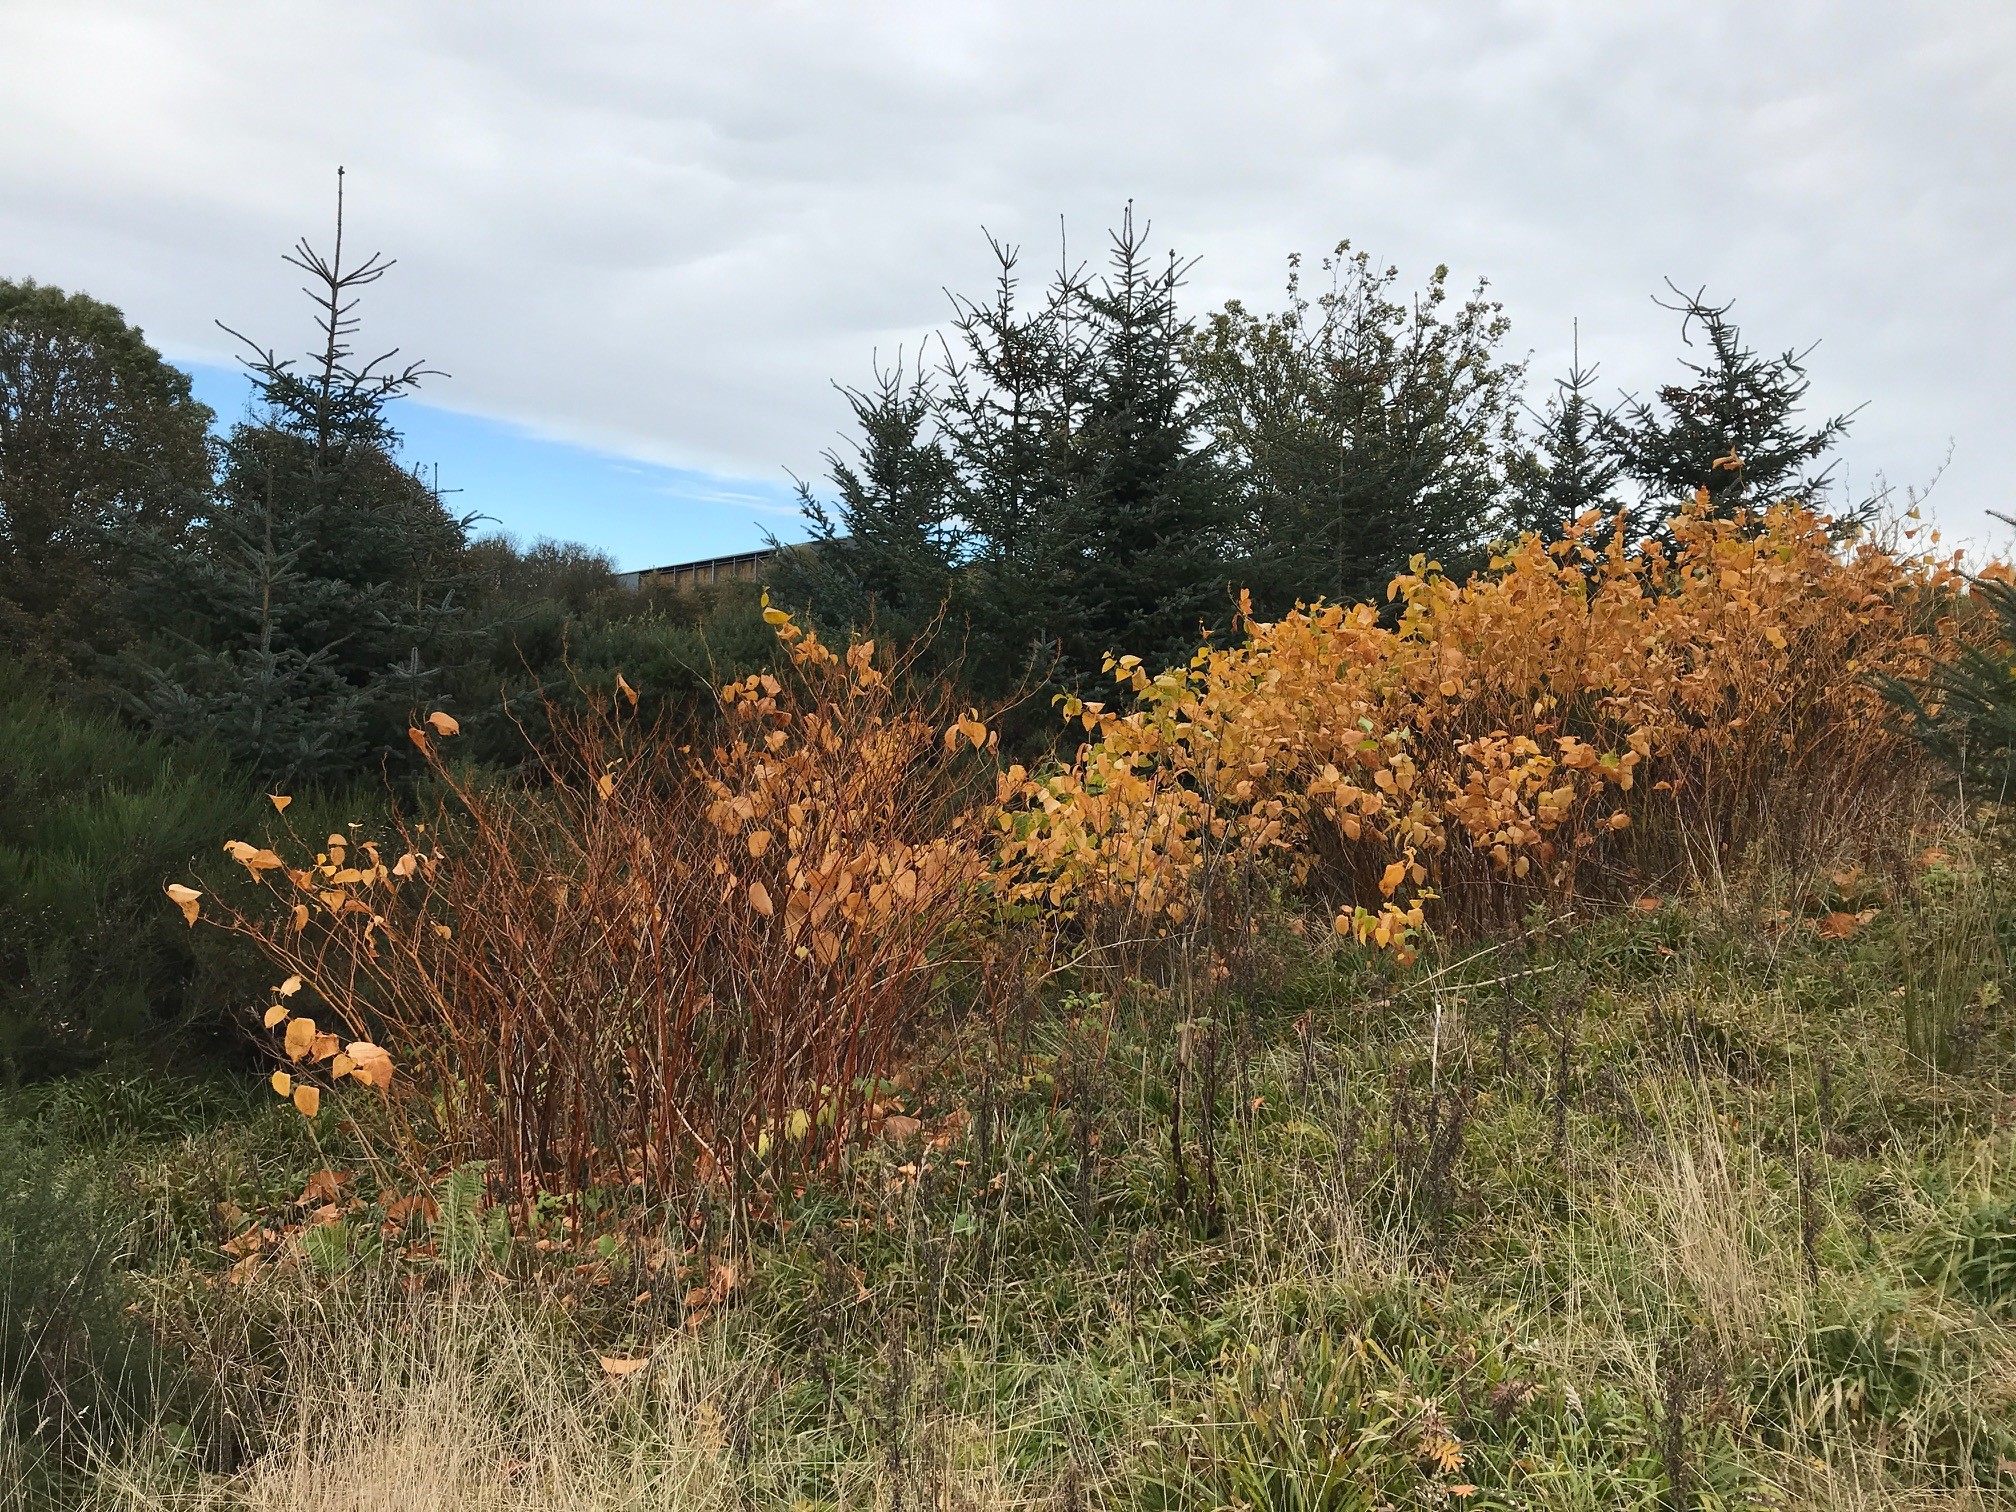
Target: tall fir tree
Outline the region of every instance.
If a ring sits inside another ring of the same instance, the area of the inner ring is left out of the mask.
[[[1182,663],[1195,651],[1203,631],[1230,618],[1231,485],[1213,439],[1203,427],[1183,359],[1192,328],[1180,316],[1176,299],[1186,268],[1172,255],[1158,267],[1149,262],[1146,226],[1136,230],[1131,205],[1112,239],[1109,270],[1096,287],[1085,285],[1077,310],[1085,356],[1083,401],[1063,454],[1058,544],[1059,646],[1064,667],[1080,680],[1097,669],[1105,654],[1134,654],[1155,667]]]
[[[1051,683],[1074,686],[1097,676],[1103,656],[1131,654],[1159,663],[1188,659],[1204,626],[1228,620],[1231,483],[1198,416],[1183,357],[1191,332],[1176,306],[1185,268],[1175,257],[1157,266],[1129,206],[1112,238],[1108,270],[1094,279],[1065,261],[1035,302],[1024,303],[1017,249],[995,240],[997,282],[985,300],[959,299],[934,372],[908,384],[886,377],[872,390],[851,396],[860,433],[854,460],[829,459],[834,503],[802,495],[816,549],[779,569],[780,580],[830,618],[858,623],[866,612],[911,627],[944,604],[952,613],[945,640],[964,649],[968,682],[992,695]]]
[[[1569,525],[1588,514],[1612,515],[1622,507],[1615,493],[1623,468],[1606,441],[1607,414],[1590,398],[1598,367],[1584,367],[1580,360],[1578,327],[1567,377],[1556,380],[1555,391],[1541,411],[1527,411],[1535,426],[1530,445],[1514,454],[1507,464],[1507,502],[1503,531],[1512,538],[1531,531],[1548,540],[1557,539]]]
[[[1447,268],[1438,266],[1422,291],[1409,300],[1396,295],[1397,268],[1380,269],[1346,241],[1321,264],[1330,285],[1312,299],[1305,291],[1299,257],[1291,257],[1285,308],[1272,315],[1255,314],[1235,300],[1211,317],[1192,344],[1191,362],[1212,425],[1243,480],[1242,573],[1265,612],[1279,612],[1299,599],[1382,600],[1387,583],[1418,553],[1441,560],[1452,572],[1487,542],[1503,488],[1503,459],[1513,447],[1521,365],[1498,356],[1510,325],[1481,282],[1469,298],[1451,309]]]
[[[843,389],[858,435],[850,454],[827,452],[828,476],[836,497],[829,506],[803,481],[798,485],[801,513],[810,529],[810,541],[787,548],[772,537],[771,589],[784,602],[813,606],[832,622],[866,627],[907,642],[920,636],[950,610],[965,546],[966,529],[954,511],[952,462],[934,437],[934,396],[927,374],[908,373],[900,360],[893,368],[879,369],[868,389]]]
[[[435,490],[400,466],[387,405],[430,375],[418,362],[398,366],[396,349],[364,362],[353,360],[358,292],[383,276],[393,263],[376,255],[346,267],[340,175],[336,240],[326,259],[303,240],[286,259],[310,277],[320,338],[304,369],[247,340],[257,409],[227,436],[219,492],[186,549],[164,554],[151,589],[166,634],[141,665],[136,710],[163,732],[216,738],[241,763],[269,780],[342,779],[402,746],[407,717],[433,693],[460,628],[467,522],[448,513]]]
[[[1705,489],[1714,512],[1725,517],[1781,500],[1817,505],[1828,492],[1832,467],[1815,466],[1847,433],[1854,411],[1809,425],[1802,416],[1810,384],[1804,363],[1812,347],[1765,358],[1744,343],[1739,327],[1729,319],[1730,304],[1711,305],[1699,291],[1661,306],[1682,315],[1682,341],[1692,347],[1696,329],[1708,346],[1704,361],[1682,361],[1689,380],[1663,386],[1652,401],[1629,398],[1604,423],[1606,446],[1641,495],[1634,522],[1642,535]]]

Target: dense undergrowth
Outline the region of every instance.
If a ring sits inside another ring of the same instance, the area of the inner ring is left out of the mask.
[[[1066,707],[1091,737],[1072,761],[997,771],[990,722],[870,642],[835,650],[776,609],[776,669],[729,682],[711,732],[653,723],[623,677],[598,709],[553,723],[540,782],[478,780],[448,762],[459,722],[438,710],[412,729],[432,781],[381,824],[302,825],[283,794],[254,836],[225,845],[235,881],[168,889],[192,928],[221,919],[284,977],[244,1015],[273,1041],[275,1101],[224,1106],[160,1074],[107,1073],[8,1101],[0,1239],[18,1286],[1,1331],[19,1483],[57,1505],[403,1507],[1062,1505],[1164,1508],[1985,1505],[2016,1492],[2016,1217],[2005,996],[2015,910],[2002,840],[1939,796],[1880,693],[1984,634],[1953,566],[1833,538],[1822,520],[1786,509],[1739,526],[1683,516],[1646,552],[1528,542],[1465,586],[1422,571],[1396,583],[1397,617],[1315,607],[1157,678],[1121,660],[1135,708]]]

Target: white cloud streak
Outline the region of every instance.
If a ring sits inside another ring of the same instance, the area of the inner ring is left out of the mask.
[[[1678,328],[1647,300],[1667,276],[1734,299],[1747,332],[1769,349],[1826,338],[1813,360],[1818,405],[1869,403],[1847,452],[1856,480],[1921,481],[1955,441],[1938,513],[1969,532],[2002,506],[2016,385],[2004,355],[2016,342],[2016,13],[2002,0],[1905,7],[1873,0],[1353,3],[720,4],[226,3],[222,0],[0,0],[0,273],[88,289],[120,304],[173,353],[222,356],[216,317],[275,341],[304,332],[304,313],[277,253],[327,224],[331,168],[349,166],[354,236],[402,263],[366,306],[370,331],[454,373],[428,397],[579,443],[736,476],[816,471],[845,416],[829,380],[855,381],[944,318],[944,286],[977,290],[990,274],[983,225],[1049,259],[1060,214],[1086,254],[1131,196],[1164,241],[1197,256],[1195,304],[1276,298],[1285,254],[1351,238],[1416,281],[1437,262],[1492,279],[1541,378],[1564,366],[1571,319],[1608,383],[1643,389],[1671,372]]]

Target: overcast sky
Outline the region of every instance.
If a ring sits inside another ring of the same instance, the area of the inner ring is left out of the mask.
[[[831,381],[854,382],[943,320],[946,288],[979,290],[990,271],[983,226],[1049,259],[1062,215],[1076,250],[1090,253],[1130,197],[1162,243],[1197,257],[1193,304],[1278,300],[1284,255],[1350,238],[1415,283],[1437,262],[1490,280],[1539,379],[1564,368],[1573,319],[1608,391],[1650,386],[1673,372],[1678,323],[1649,301],[1667,277],[1726,299],[1759,347],[1811,343],[1816,406],[1867,405],[1844,452],[1854,483],[1923,484],[1953,452],[1932,504],[1949,531],[1990,540],[2016,433],[2016,6],[2005,0],[1630,3],[1102,3],[736,4],[157,0],[0,0],[0,273],[84,289],[115,303],[220,395],[218,317],[276,342],[304,336],[305,311],[279,255],[299,233],[325,234],[336,164],[348,167],[353,241],[401,260],[364,306],[370,335],[450,371],[409,421],[412,454],[513,530],[590,538],[633,565],[753,544],[766,527],[790,531],[786,470],[814,475],[845,414]]]

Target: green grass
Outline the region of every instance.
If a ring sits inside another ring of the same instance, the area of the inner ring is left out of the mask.
[[[1843,941],[1824,941],[1765,897],[1618,916],[1389,974],[1354,952],[1280,933],[1248,990],[1184,1010],[1181,993],[1086,979],[1023,1027],[948,1023],[920,1061],[907,1106],[946,1147],[880,1144],[861,1152],[841,1190],[803,1194],[740,1235],[716,1212],[698,1230],[609,1207],[509,1244],[445,1177],[428,1257],[376,1242],[378,1178],[348,1138],[268,1109],[103,1074],[62,1094],[106,1111],[93,1128],[17,1098],[8,1110],[9,1216],[57,1122],[117,1202],[94,1210],[120,1239],[96,1286],[179,1373],[71,1459],[59,1506],[284,1508],[922,1507],[1357,1508],[1873,1507],[2016,1506],[2016,1165],[2000,955],[1984,983],[1961,969],[2016,913],[1985,872],[1947,870]],[[280,1212],[324,1162],[353,1173],[362,1208],[240,1284],[218,1246],[253,1214]],[[683,1299],[730,1256],[741,1269],[727,1304],[689,1319]],[[1961,993],[1929,1042],[1900,986]],[[1181,1097],[1182,1171],[1170,1153],[1170,1111]],[[597,1356],[651,1362],[614,1378]],[[32,1402],[16,1449],[36,1449]]]

